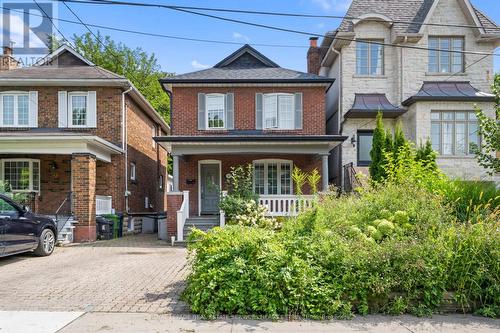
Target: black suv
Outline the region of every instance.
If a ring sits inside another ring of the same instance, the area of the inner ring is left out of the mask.
[[[53,252],[57,238],[57,224],[50,218],[38,215],[30,212],[25,208],[19,205],[5,195],[0,194],[0,257],[24,252],[33,251],[36,255],[43,256],[48,256]]]

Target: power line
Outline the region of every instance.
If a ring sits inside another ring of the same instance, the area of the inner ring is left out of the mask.
[[[359,17],[347,16],[326,15],[316,14],[308,14],[284,12],[273,12],[250,10],[233,9],[223,8],[205,7],[185,6],[158,4],[150,3],[113,0],[54,0],[63,2],[65,1],[78,3],[95,4],[109,4],[135,6],[150,7],[157,7],[169,9],[176,9],[197,10],[204,11],[223,12],[243,14],[274,16],[296,17],[309,18],[347,19],[350,20],[359,19]],[[449,27],[460,27],[484,29],[484,26],[457,24],[433,23],[418,21],[390,20],[391,23],[396,23],[414,25],[442,26]],[[379,22],[387,22],[378,18],[370,18],[366,21]],[[500,27],[491,27],[490,29],[500,30]]]
[[[292,45],[280,44],[258,43],[244,43],[232,41],[215,40],[207,39],[192,38],[188,37],[155,33],[141,31],[96,24],[86,23],[86,25],[92,27],[100,29],[134,34],[146,36],[178,40],[197,42],[221,44],[232,45],[239,45],[250,44],[254,46],[265,47],[292,48],[306,48],[309,46],[303,45]],[[10,11],[28,15],[46,18],[57,21],[72,24],[83,25],[81,22],[60,18],[53,17],[43,14],[42,15],[31,12],[25,12],[21,10],[12,9],[7,7],[0,6],[1,9],[9,10]]]
[[[48,16],[44,9],[40,5],[36,0],[33,0],[33,1],[44,15],[49,19],[52,25],[56,30],[69,45],[71,45],[71,44],[67,38],[64,35],[58,28],[55,24],[52,18]],[[23,12],[24,14],[24,11]]]
[[[329,37],[340,40],[352,42],[356,42],[356,39],[335,36],[331,36],[315,33],[292,29],[273,26],[252,22],[235,19],[197,12],[195,11],[177,8],[167,8],[177,11],[210,18],[224,21],[246,25],[256,27],[272,30],[284,32],[317,37]],[[371,41],[363,41],[365,43],[392,47],[413,49],[431,51],[446,52],[450,53],[467,54],[486,55],[500,56],[500,54],[474,51],[456,50],[450,50],[417,46],[395,44],[369,40]],[[114,2],[107,0],[97,2],[86,0],[85,1],[89,3],[106,3],[113,4]],[[83,3],[85,2],[74,0],[55,0],[62,2],[78,2]]]

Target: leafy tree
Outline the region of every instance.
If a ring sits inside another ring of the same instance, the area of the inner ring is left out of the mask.
[[[382,168],[382,164],[385,144],[386,144],[385,132],[383,123],[382,118],[382,112],[379,111],[376,118],[377,123],[374,132],[373,137],[372,148],[370,152],[371,161],[369,169],[370,174],[372,181],[380,181],[384,176],[384,169]]]
[[[394,139],[394,148],[393,150],[395,155],[397,156],[402,146],[403,147],[407,141],[403,132],[401,122],[398,121],[396,125]]]
[[[167,123],[170,121],[170,104],[169,97],[162,89],[158,80],[171,74],[162,71],[155,54],[149,54],[140,48],[133,49],[121,43],[117,43],[112,40],[110,36],[102,36],[98,31],[96,37],[89,32],[80,36],[74,35],[72,39],[75,47],[78,52],[95,64],[119,75],[122,75],[129,79],[159,113]],[[53,36],[50,40],[50,49],[54,50],[63,43]]]
[[[435,151],[433,150],[432,145],[430,140],[428,139],[425,144],[420,146],[417,150],[416,153],[415,160],[418,161],[422,162],[423,166],[427,167],[428,169],[432,171],[436,171],[438,168],[436,161],[436,157],[437,155]]]
[[[481,145],[471,144],[473,152],[475,153],[480,165],[487,169],[490,174],[496,173],[500,173],[500,154],[499,156],[500,148],[500,74],[496,74],[492,90],[495,95],[495,111],[496,119],[487,117],[479,108],[476,112],[478,122],[479,130],[482,140]]]
[[[386,152],[390,152],[394,150],[393,134],[392,133],[390,129],[387,129],[385,139],[385,143],[384,147]]]

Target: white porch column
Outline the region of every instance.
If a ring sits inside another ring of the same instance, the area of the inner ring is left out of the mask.
[[[321,176],[322,182],[322,190],[324,191],[328,191],[329,174],[328,169],[328,160],[329,154],[324,154],[326,155],[321,155],[322,159],[322,178]]]
[[[179,155],[172,155],[173,163],[173,192],[179,192]]]

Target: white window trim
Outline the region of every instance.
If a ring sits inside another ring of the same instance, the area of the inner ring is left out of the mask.
[[[130,165],[130,177],[129,177],[131,181],[136,181],[137,177],[136,179],[136,164],[133,162],[131,162]]]
[[[262,129],[279,130],[295,130],[295,93],[267,93],[263,94],[262,109]],[[280,109],[279,96],[286,96],[292,98],[292,116],[294,120],[291,127],[289,128],[280,127]],[[265,100],[266,97],[274,97],[276,101],[276,127],[267,127],[265,120],[266,117]]]
[[[435,152],[437,152],[439,157],[473,157],[476,155],[472,152],[470,152],[469,131],[469,125],[475,123],[479,131],[478,120],[468,120],[469,113],[476,113],[472,110],[431,110],[431,114],[436,113],[440,115],[440,120],[433,120],[431,117],[431,135],[432,133],[432,124],[439,124],[440,130],[440,135],[439,150]],[[452,154],[443,154],[443,125],[446,123],[450,123],[453,125],[452,132]],[[464,144],[465,150],[465,154],[456,154],[456,124],[465,124],[465,140]],[[452,120],[446,120],[442,119],[443,113],[453,113],[454,115]],[[456,120],[455,113],[465,113],[467,119],[463,120]],[[479,145],[481,145],[482,137],[478,134]],[[431,145],[432,143],[432,136],[431,138]]]
[[[264,164],[264,194],[259,195],[272,195],[276,196],[287,195],[293,195],[294,191],[293,186],[292,172],[293,172],[293,160],[277,159],[262,159],[258,160],[254,160],[252,163],[255,170],[255,164]],[[277,194],[268,194],[268,164],[277,164]],[[283,165],[287,163],[290,167],[290,194],[281,194],[281,165]],[[253,178],[253,191],[255,194],[255,175]]]
[[[86,91],[72,91],[67,93],[68,105],[67,110],[68,124],[68,128],[89,128],[88,122],[89,118],[89,93]],[[75,96],[85,96],[86,98],[86,124],[84,125],[73,125],[72,99]]]
[[[29,122],[30,112],[30,108],[29,91],[5,91],[0,93],[0,127],[9,128],[26,128],[30,127]],[[4,96],[14,96],[14,124],[10,125],[10,124],[7,125],[3,123],[3,100]],[[28,124],[24,124],[22,125],[18,124],[18,96],[28,96]]]
[[[227,113],[226,106],[226,95],[222,93],[208,93],[210,94],[205,94],[205,129],[208,130],[225,130],[227,126],[226,121],[226,111]],[[225,126],[219,127],[209,127],[209,119],[208,100],[209,96],[216,97],[222,97],[223,105],[223,125]]]
[[[29,162],[29,190],[12,190],[13,192],[18,193],[40,193],[41,175],[41,163],[39,159],[14,158],[10,158],[6,159],[0,159],[0,180],[5,181],[5,177],[4,172],[5,162]],[[39,179],[38,180],[38,190],[34,190],[33,175],[33,162],[38,162]]]
[[[165,176],[161,175],[159,177],[159,189],[162,190],[164,189],[164,177]]]

